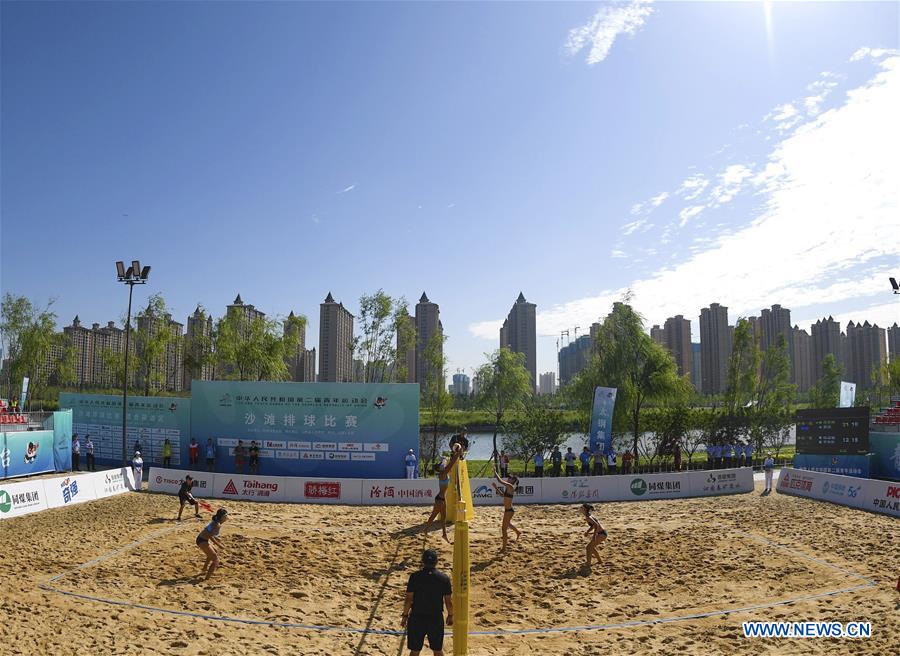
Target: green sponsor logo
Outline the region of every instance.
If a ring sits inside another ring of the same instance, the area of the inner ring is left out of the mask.
[[[5,513],[9,512],[12,506],[11,498],[8,492],[4,490],[0,490],[0,512]]]
[[[646,482],[641,478],[637,478],[632,480],[630,487],[631,493],[637,496],[640,496],[646,493],[648,488]]]

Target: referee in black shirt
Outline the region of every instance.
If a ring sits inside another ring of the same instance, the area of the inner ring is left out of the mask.
[[[441,605],[442,601],[447,611],[447,625],[452,625],[453,619],[450,578],[445,574],[436,570],[438,558],[437,552],[429,549],[422,553],[422,569],[410,575],[407,587],[401,625],[407,629],[407,643],[411,656],[417,656],[423,648],[425,637],[428,636],[429,646],[436,656],[443,656],[444,623]]]

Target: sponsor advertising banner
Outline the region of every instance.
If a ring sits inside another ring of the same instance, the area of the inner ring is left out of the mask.
[[[776,489],[779,493],[788,494],[826,501],[842,505],[860,508],[866,508],[866,490],[873,481],[869,479],[864,480],[857,477],[838,475],[812,471],[783,468],[780,473]]]
[[[753,472],[751,468],[746,468],[689,472],[688,475],[690,496],[705,496],[747,493],[754,491]]]
[[[248,453],[239,468],[232,451],[241,439],[246,450],[254,440],[260,448],[259,471],[267,475],[378,478],[401,477],[405,472],[404,457],[410,448],[417,453],[419,444],[419,387],[413,384],[288,383],[221,381],[198,381],[192,385],[191,433],[203,446],[210,437],[217,446],[216,471],[246,473]]]
[[[286,488],[285,501],[291,502],[308,503],[339,504],[360,505],[362,501],[362,479],[336,478],[306,478],[298,477],[285,479]]]
[[[840,388],[839,407],[844,408],[853,407],[855,402],[856,383],[841,381]]]
[[[152,463],[163,464],[162,450],[165,440],[169,439],[172,449],[172,466],[186,466],[189,462],[190,422],[190,399],[177,397],[153,397],[129,396],[126,441],[126,453],[129,463],[136,447],[140,447],[145,466]],[[80,437],[83,462],[85,455],[84,446],[86,435],[90,435],[95,447],[95,460],[98,465],[120,465],[122,461],[122,397],[109,395],[59,393],[60,408],[71,408],[73,413],[72,431]]]
[[[0,483],[0,520],[45,510],[47,506],[44,490],[44,484],[42,480],[34,480],[25,482],[8,484]]]
[[[616,398],[617,388],[596,387],[592,405],[590,433],[590,449],[592,454],[596,452],[598,444],[602,445],[603,453],[609,453],[611,449],[611,432],[613,415]]]
[[[842,455],[799,453],[794,455],[793,468],[841,475],[854,476],[866,478],[870,477],[871,461],[870,455]]]
[[[865,483],[864,493],[860,507],[866,510],[889,515],[900,518],[900,483],[890,481],[870,480]]]
[[[8,478],[31,475],[46,472],[56,471],[54,463],[54,432],[49,430],[40,431],[22,431],[0,434],[0,462],[4,479]]]
[[[97,499],[99,499],[124,493],[135,489],[135,483],[132,469],[128,466],[123,468],[111,469],[88,474],[92,481]]]
[[[619,493],[619,480],[622,476],[598,476],[596,477],[558,477],[535,479],[541,482],[541,500],[546,503],[588,503],[617,500]]]
[[[485,505],[502,505],[502,494],[498,494],[493,488],[492,483],[496,483],[496,479],[488,478],[472,478],[470,482],[472,493],[472,501],[474,506]],[[534,478],[520,478],[513,504],[533,504],[542,502],[542,481],[548,479]]]
[[[231,499],[235,500],[269,502],[282,502],[286,500],[286,485],[284,477],[225,474],[215,474],[213,486],[213,496],[225,500]]]
[[[148,478],[150,492],[159,492],[173,494],[177,494],[186,475],[190,474],[194,480],[194,484],[191,494],[197,498],[213,497],[214,479],[215,474],[211,472],[201,472],[151,467]]]
[[[438,492],[438,483],[436,479],[418,479],[414,480],[400,479],[395,480],[385,479],[364,479],[361,484],[363,505],[432,505]]]
[[[46,502],[49,508],[54,508],[77,504],[89,501],[95,500],[96,496],[93,477],[85,474],[48,479],[43,479]]]
[[[667,474],[655,474],[616,476],[619,481],[619,500],[649,500],[678,498],[691,496],[688,474],[684,473],[669,473]]]

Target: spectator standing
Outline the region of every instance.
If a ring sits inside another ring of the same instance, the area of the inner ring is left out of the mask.
[[[591,454],[588,447],[586,445],[579,456],[581,464],[581,473],[584,477],[590,475],[590,464]]]
[[[745,447],[745,466],[753,467],[753,460],[754,448],[752,442],[753,441],[749,439]]]
[[[216,448],[213,442],[212,438],[208,438],[206,446],[206,459],[207,471],[213,472],[216,455]]]
[[[714,468],[713,445],[708,443],[705,446],[707,460],[706,463],[706,467],[709,471]]]
[[[501,450],[499,459],[500,471],[500,475],[504,478],[508,476],[508,469],[510,460],[508,456],[505,452]]]
[[[599,442],[598,443],[593,455],[594,459],[593,470],[593,475],[597,476],[599,475],[603,475],[603,463],[604,459],[603,448],[603,443]]]
[[[566,462],[565,471],[567,476],[575,476],[575,463],[577,456],[572,452],[572,448],[568,447],[566,453],[564,457]]]
[[[409,449],[408,453],[405,455],[404,459],[406,471],[406,479],[414,479],[415,477],[417,466],[417,460],[413,449]]]
[[[170,440],[167,437],[164,442],[162,451],[163,459],[163,467],[171,467],[171,462],[172,448]]]
[[[560,451],[559,446],[555,446],[551,454],[551,462],[553,470],[553,475],[557,477],[560,476],[561,471],[562,455]]]
[[[134,477],[135,487],[135,491],[141,491],[142,487],[142,480],[143,460],[140,451],[135,451],[132,462],[132,466]]]
[[[765,474],[765,493],[771,493],[772,489],[773,476],[774,472],[774,461],[771,452],[767,452],[763,467]]]
[[[85,448],[87,461],[86,465],[88,471],[95,471],[94,456],[94,445],[90,436],[90,434],[86,434]]]
[[[726,442],[723,446],[722,454],[723,466],[725,468],[731,468],[732,464],[733,448],[731,442]]]
[[[79,461],[80,457],[80,451],[81,447],[79,439],[77,433],[73,435],[72,442],[72,469],[75,471],[80,471]]]
[[[609,475],[615,475],[617,467],[616,461],[617,455],[614,449],[611,447],[608,454],[607,459],[607,467]]]
[[[535,477],[541,478],[543,477],[544,457],[543,451],[540,451],[534,455]]]
[[[674,454],[673,458],[675,471],[681,471],[682,463],[682,453],[680,444],[676,442],[673,449]]]
[[[250,472],[257,475],[259,467],[259,447],[256,441],[252,439],[249,449],[249,456]]]
[[[196,467],[198,463],[199,457],[199,446],[197,443],[196,438],[191,437],[191,442],[189,446],[189,462],[192,467]]]
[[[712,448],[713,454],[713,469],[720,469],[722,465],[722,450],[723,448],[721,444],[713,444]]]
[[[622,457],[623,471],[624,474],[628,474],[632,473],[633,454],[630,450],[626,450]]]
[[[429,549],[422,554],[422,569],[410,575],[407,585],[401,622],[401,626],[406,629],[407,643],[411,656],[418,656],[423,648],[426,636],[431,650],[437,655],[442,655],[445,625],[442,611],[446,609],[447,616],[446,623],[449,627],[453,622],[452,591],[450,577],[436,569],[438,558],[437,552]]]
[[[245,448],[243,444],[243,441],[239,439],[238,444],[234,449],[234,453],[235,467],[236,473],[244,473],[245,454]]]

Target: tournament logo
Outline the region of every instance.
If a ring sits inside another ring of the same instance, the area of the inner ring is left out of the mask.
[[[223,494],[239,495],[234,482],[230,478],[228,483],[223,490]]]
[[[12,506],[12,501],[10,496],[8,492],[4,490],[0,490],[0,512],[5,513],[9,512]]]
[[[219,407],[232,407],[233,404],[231,395],[229,393],[225,393],[219,400]]]
[[[473,498],[486,499],[493,499],[493,493],[491,489],[486,485],[481,485],[473,491]]]
[[[641,478],[633,479],[630,485],[630,489],[631,493],[637,496],[640,496],[646,493],[648,488],[647,484],[645,480]]]

